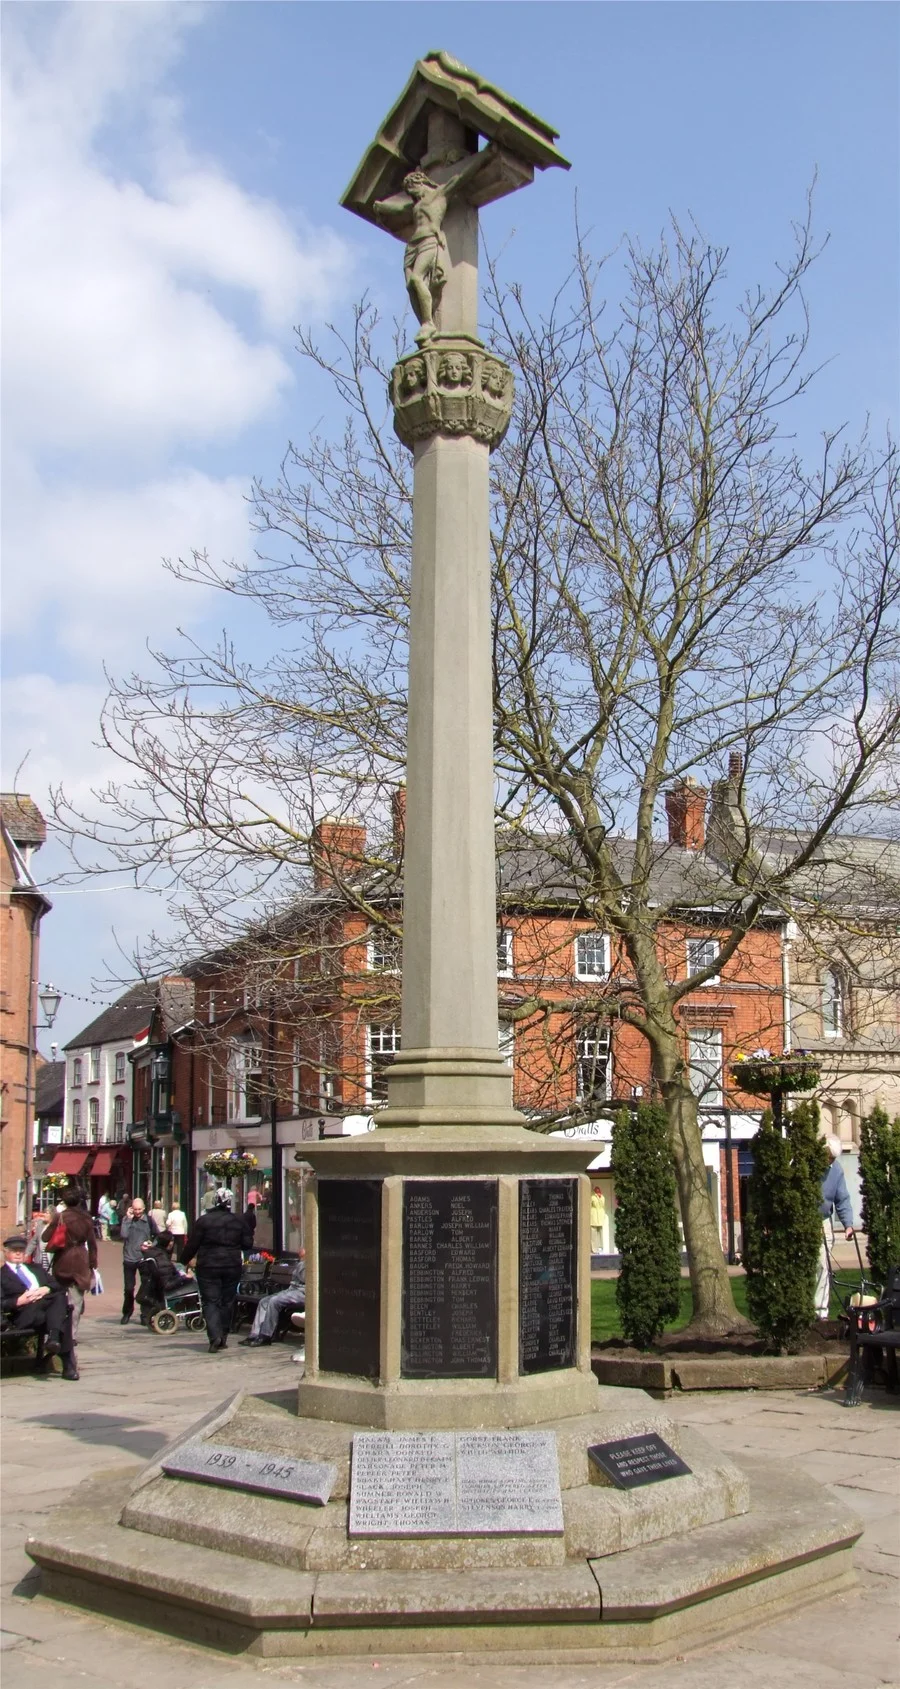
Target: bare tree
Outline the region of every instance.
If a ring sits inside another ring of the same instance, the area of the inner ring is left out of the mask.
[[[648,1041],[655,1083],[667,1106],[698,1328],[727,1330],[737,1319],[706,1183],[696,1100],[686,1062],[680,1007],[775,909],[814,920],[813,867],[831,840],[896,816],[900,719],[896,454],[825,432],[815,452],[801,452],[786,430],[812,379],[802,282],[814,258],[807,222],[775,284],[722,311],[726,254],[674,225],[655,251],[627,249],[625,299],[615,313],[602,304],[603,269],[579,246],[573,271],[544,320],[532,322],[521,290],[492,283],[492,342],[517,369],[517,405],[509,437],[493,459],[495,734],[499,821],[518,850],[538,848],[583,911],[616,941],[624,963],[599,996],[598,1013],[619,1015]],[[87,822],[57,797],[57,817],[74,839],[167,884],[196,946],[245,918],[248,902],[282,904],[305,886],[314,826],[323,810],[367,820],[371,869],[390,871],[388,795],[404,764],[408,562],[411,533],[410,461],[391,433],[378,321],[363,304],[347,337],[335,333],[328,353],[301,334],[301,351],[333,382],[347,409],[343,437],[290,447],[275,485],[252,493],[261,551],[250,567],[218,566],[198,552],[174,571],[258,604],[293,643],[259,668],[243,663],[227,638],[216,649],[155,653],[155,675],[113,685],[103,735],[126,767],[122,782],[101,793],[100,821]],[[689,774],[722,782],[732,761],[726,820],[697,859],[694,877],[666,893],[659,803],[666,785]],[[674,978],[660,936],[675,911],[708,910],[715,891],[718,963]],[[390,897],[370,899],[361,876],[344,876],[339,889],[373,924],[393,920]],[[520,1020],[547,1012],[539,995],[510,1009]]]

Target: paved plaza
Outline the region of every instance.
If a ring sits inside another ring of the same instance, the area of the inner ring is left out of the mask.
[[[112,1244],[102,1248],[106,1295],[93,1300],[81,1328],[79,1384],[25,1374],[6,1379],[3,1389],[3,1689],[30,1689],[40,1679],[60,1689],[86,1685],[144,1686],[164,1682],[167,1689],[258,1689],[264,1679],[305,1682],[317,1689],[346,1689],[369,1680],[387,1686],[443,1684],[493,1689],[523,1689],[552,1684],[564,1689],[662,1689],[864,1689],[900,1684],[898,1641],[900,1406],[882,1391],[871,1393],[857,1410],[845,1410],[840,1394],[724,1393],[676,1398],[665,1405],[675,1418],[705,1428],[714,1443],[739,1459],[744,1451],[793,1464],[827,1485],[866,1522],[857,1552],[858,1591],[736,1635],[733,1641],[661,1665],[558,1665],[549,1654],[539,1662],[504,1663],[470,1656],[326,1661],[312,1665],[223,1656],[59,1607],[39,1597],[39,1576],[24,1552],[24,1540],[36,1522],[86,1478],[136,1468],[172,1437],[240,1386],[268,1392],[293,1388],[299,1372],[288,1345],[248,1351],[232,1340],[226,1352],[210,1357],[203,1338],[180,1333],[166,1339],[118,1322],[119,1250]],[[148,1561],[165,1555],[165,1542],[147,1537]]]

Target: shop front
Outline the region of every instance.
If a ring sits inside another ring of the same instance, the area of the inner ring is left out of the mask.
[[[255,1209],[254,1250],[277,1254],[281,1248],[281,1214],[276,1212],[276,1204],[280,1204],[280,1164],[278,1169],[278,1187],[273,1177],[273,1160],[280,1162],[277,1142],[274,1157],[270,1124],[234,1122],[221,1126],[195,1129],[192,1136],[195,1212],[200,1215],[214,1205],[217,1190],[225,1186],[233,1192],[236,1212],[243,1213],[252,1205]],[[236,1154],[252,1164],[235,1169],[228,1164]]]

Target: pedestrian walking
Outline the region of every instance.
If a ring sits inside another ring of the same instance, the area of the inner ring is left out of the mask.
[[[166,1230],[166,1208],[160,1196],[153,1201],[151,1208],[150,1217],[159,1235]]]
[[[853,1219],[851,1202],[841,1162],[842,1147],[840,1139],[835,1135],[829,1135],[825,1141],[831,1161],[821,1185],[820,1211],[823,1231],[818,1263],[815,1290],[815,1312],[818,1320],[828,1320],[830,1297],[829,1248],[833,1245],[835,1237],[834,1215],[845,1229],[845,1236],[848,1241],[853,1239]]]
[[[52,1262],[50,1254],[43,1241],[43,1233],[51,1218],[52,1210],[37,1208],[32,1213],[24,1259],[27,1264],[33,1263],[49,1274],[52,1270]]]
[[[99,1225],[101,1239],[105,1241],[109,1239],[111,1225],[115,1218],[115,1206],[112,1202],[108,1192],[104,1192],[100,1197],[97,1205],[96,1216]]]
[[[180,1207],[174,1206],[166,1216],[165,1229],[174,1241],[176,1259],[179,1263],[182,1259],[188,1230],[188,1223],[186,1214]]]
[[[156,1240],[159,1232],[147,1212],[144,1200],[136,1196],[129,1205],[122,1219],[121,1232],[123,1243],[123,1302],[121,1324],[129,1323],[134,1311],[135,1289],[140,1262],[142,1258],[142,1244]]]
[[[199,1216],[191,1227],[181,1262],[186,1266],[196,1257],[196,1274],[211,1353],[224,1349],[231,1326],[243,1262],[243,1256],[252,1246],[252,1230],[245,1217],[234,1213],[233,1191],[222,1189],[217,1192],[214,1207]]]
[[[75,1187],[68,1187],[63,1193],[60,1206],[43,1233],[43,1243],[51,1253],[53,1277],[66,1291],[72,1311],[72,1342],[77,1344],[78,1327],[84,1310],[85,1296],[90,1290],[93,1274],[98,1264],[97,1240],[93,1220],[84,1204],[81,1192]]]

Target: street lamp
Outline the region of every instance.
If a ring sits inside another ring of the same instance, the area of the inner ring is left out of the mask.
[[[39,990],[38,998],[46,1020],[40,1030],[52,1028],[61,1000],[61,993],[50,983],[45,987]]]

